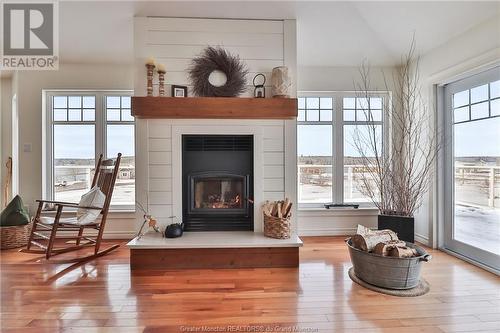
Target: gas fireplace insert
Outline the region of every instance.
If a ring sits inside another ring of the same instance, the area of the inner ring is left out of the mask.
[[[183,135],[182,165],[183,173],[183,219],[186,231],[220,231],[253,230],[253,135]]]

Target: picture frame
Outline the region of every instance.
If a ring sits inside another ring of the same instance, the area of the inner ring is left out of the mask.
[[[188,96],[187,87],[187,86],[176,85],[172,85],[171,89],[171,93],[172,97],[176,97],[183,98]]]

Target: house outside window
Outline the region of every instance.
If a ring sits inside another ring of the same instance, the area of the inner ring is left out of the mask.
[[[116,182],[111,203],[112,210],[133,210],[135,205],[135,158],[134,119],[131,115],[131,91],[63,91],[45,91],[46,104],[45,131],[45,198],[53,200],[71,202],[79,202],[82,195],[88,191],[95,171],[95,164],[98,157],[102,152],[104,158],[115,158],[120,151],[122,155],[119,173]]]
[[[369,174],[365,166],[361,165],[362,156],[358,150],[360,144],[364,146],[366,140],[371,140],[378,151],[366,145],[364,157],[370,160],[374,157],[383,154],[383,145],[386,140],[384,105],[389,102],[389,94],[385,92],[375,92],[363,97],[357,96],[355,92],[301,92],[298,99],[297,139],[298,167],[298,198],[299,208],[322,208],[326,203],[347,204],[358,204],[368,207],[372,205],[370,198],[363,194],[363,174]]]

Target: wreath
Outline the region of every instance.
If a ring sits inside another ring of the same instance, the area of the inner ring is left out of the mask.
[[[207,47],[199,57],[193,59],[188,71],[193,88],[194,95],[208,97],[235,97],[246,91],[246,76],[248,73],[246,66],[241,62],[238,56],[234,56],[224,49],[220,47]],[[225,74],[227,79],[224,85],[220,86],[214,86],[209,81],[209,77],[211,73],[218,70]]]

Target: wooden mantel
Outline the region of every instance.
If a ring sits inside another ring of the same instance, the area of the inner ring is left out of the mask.
[[[230,119],[292,119],[297,117],[297,98],[239,98],[217,97],[191,97],[185,98],[163,97],[132,97],[132,115],[139,118],[207,118]]]

